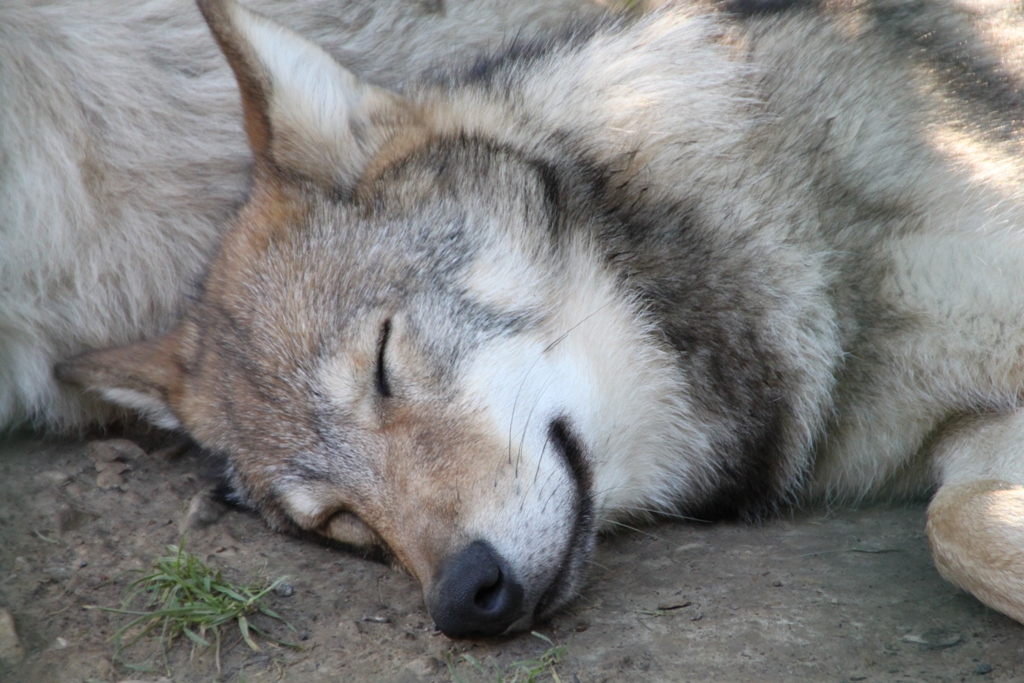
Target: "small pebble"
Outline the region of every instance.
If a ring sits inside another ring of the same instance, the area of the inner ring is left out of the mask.
[[[222,503],[214,498],[212,491],[206,490],[195,494],[190,501],[188,509],[179,524],[179,532],[184,533],[191,530],[204,528],[218,521],[228,508]]]
[[[379,624],[383,624],[390,623],[390,618],[386,616],[377,614],[379,615],[364,615],[359,621]]]
[[[96,463],[112,462],[117,459],[119,452],[106,441],[92,441],[87,444],[85,448],[85,454]]]
[[[125,439],[112,439],[108,440],[93,441],[86,445],[85,454],[97,463],[105,462],[133,460],[146,455],[144,450],[132,441]]]
[[[976,664],[973,674],[978,675],[986,675],[992,672],[993,668],[988,662],[981,661]]]
[[[131,466],[126,463],[119,460],[115,460],[111,461],[96,461],[95,466],[97,472],[105,472],[109,471],[114,473],[121,474],[131,469]]]
[[[16,664],[22,661],[25,655],[24,650],[21,644],[16,631],[13,617],[7,610],[0,608],[0,661],[10,665]]]
[[[96,480],[96,485],[102,489],[107,489],[118,488],[126,484],[124,479],[118,472],[111,470],[104,470],[99,473]]]
[[[70,572],[66,567],[60,566],[51,566],[44,569],[44,573],[56,581],[62,581],[67,580],[70,576]]]
[[[911,633],[902,637],[903,641],[918,644],[927,649],[935,650],[948,648],[959,644],[962,640],[962,636],[955,632],[946,629],[938,628],[932,628],[924,631],[918,634]]]
[[[291,584],[285,583],[279,583],[274,589],[275,594],[280,597],[291,597],[295,592],[295,588]]]
[[[404,670],[409,672],[421,680],[435,675],[440,669],[439,664],[435,658],[428,656],[422,656],[411,661],[405,665]]]

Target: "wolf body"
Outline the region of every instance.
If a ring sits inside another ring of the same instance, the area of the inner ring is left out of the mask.
[[[50,430],[68,430],[115,417],[109,407],[67,390],[54,381],[51,367],[58,360],[91,348],[127,343],[165,331],[175,322],[215,250],[224,221],[244,198],[252,159],[243,132],[236,82],[194,3],[187,0],[0,1],[0,430],[23,424]],[[317,41],[354,72],[378,84],[400,89],[404,80],[438,62],[464,59],[518,34],[528,35],[573,16],[597,13],[597,7],[582,0],[558,0],[542,3],[501,0],[305,0],[298,2],[259,0],[252,5]]]
[[[196,301],[170,333],[132,346],[89,353],[57,366],[58,377],[188,434],[222,461],[236,500],[257,509],[275,529],[312,531],[355,546],[383,548],[420,581],[431,616],[448,635],[493,634],[527,627],[564,606],[579,591],[598,532],[627,517],[758,518],[784,505],[932,493],[928,530],[939,571],[997,609],[1024,621],[1024,412],[1024,215],[1018,70],[978,16],[935,3],[869,2],[839,9],[801,3],[789,12],[766,12],[764,4],[674,5],[636,20],[611,19],[578,25],[540,40],[517,41],[466,66],[435,71],[399,94],[359,80],[315,45],[228,0],[199,2],[238,79],[247,136],[256,160],[248,199],[231,221]]]

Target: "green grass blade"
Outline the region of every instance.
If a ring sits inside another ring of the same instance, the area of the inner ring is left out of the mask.
[[[238,625],[244,641],[254,651],[259,651],[260,649],[250,636],[248,621],[245,616],[239,616],[237,620]]]
[[[286,647],[302,649],[301,645],[281,641],[265,633],[249,621],[249,616],[259,614],[280,621],[293,631],[293,627],[263,602],[263,598],[287,577],[281,577],[270,583],[264,582],[238,586],[226,581],[220,572],[207,566],[198,558],[185,550],[185,538],[179,545],[166,547],[168,554],[153,560],[152,570],[131,582],[123,593],[121,608],[94,606],[88,607],[135,618],[114,633],[115,660],[127,666],[120,653],[159,626],[158,638],[166,669],[168,665],[167,650],[178,636],[184,636],[192,645],[208,648],[211,644],[208,634],[212,632],[219,671],[222,629],[234,622],[244,642],[254,651],[260,651],[255,635]],[[129,606],[145,595],[147,609],[134,609]]]
[[[191,640],[195,643],[203,647],[209,647],[210,643],[199,635],[195,633],[190,629],[186,628],[182,628],[181,630],[186,637]]]

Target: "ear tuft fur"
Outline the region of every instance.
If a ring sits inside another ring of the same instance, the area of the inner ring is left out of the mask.
[[[246,132],[257,161],[337,187],[352,188],[375,153],[401,128],[417,121],[413,108],[398,95],[360,81],[316,44],[231,0],[198,0],[198,5],[237,77],[242,98]]]
[[[54,367],[54,374],[58,380],[81,387],[87,391],[97,394],[109,402],[138,412],[151,423],[166,429],[178,429],[182,426],[171,408],[171,398],[181,384],[181,371],[176,359],[177,337],[173,334],[123,347],[89,352],[61,362]]]

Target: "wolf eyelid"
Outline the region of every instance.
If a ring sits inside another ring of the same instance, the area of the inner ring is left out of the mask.
[[[391,320],[388,319],[384,321],[378,343],[375,373],[375,384],[377,392],[382,398],[388,398],[392,396],[391,388],[388,382],[385,363],[385,356],[386,346],[390,336],[391,330]]]
[[[320,524],[316,530],[320,534],[356,548],[361,548],[365,549],[378,546],[381,542],[378,535],[354,512],[346,508],[339,508],[327,516],[324,522]]]

